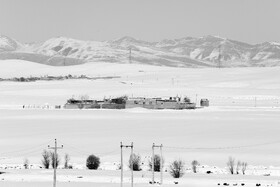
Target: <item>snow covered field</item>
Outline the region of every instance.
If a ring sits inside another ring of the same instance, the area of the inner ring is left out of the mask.
[[[226,181],[236,183],[244,182],[250,186],[255,186],[256,182],[261,181],[264,185],[277,184],[280,173],[280,149],[276,148],[280,145],[279,131],[280,113],[280,68],[257,68],[189,69],[138,65],[101,63],[67,67],[54,67],[23,61],[10,60],[0,62],[0,78],[21,77],[51,75],[85,75],[94,77],[103,76],[121,76],[121,78],[105,80],[75,80],[24,82],[0,82],[0,171],[8,172],[0,175],[0,186],[51,186],[51,171],[38,169],[43,149],[47,149],[47,145],[53,145],[53,140],[57,138],[59,144],[64,144],[64,149],[58,151],[62,158],[65,152],[71,155],[71,163],[78,170],[59,170],[61,174],[60,182],[62,186],[75,186],[77,181],[79,186],[91,186],[92,182],[101,186],[118,186],[119,171],[115,171],[120,161],[120,140],[127,144],[134,142],[135,152],[140,154],[146,164],[151,154],[152,143],[163,144],[163,149],[166,166],[172,161],[179,158],[183,159],[189,168],[192,160],[196,159],[209,170],[215,173],[207,176],[203,167],[200,174],[186,174],[179,182],[178,186],[215,186]],[[195,102],[207,97],[210,101],[210,107],[196,110],[184,110],[180,111],[168,110],[148,110],[139,108],[122,110],[76,110],[52,109],[22,109],[22,105],[38,106],[51,105],[63,105],[73,94],[76,98],[84,94],[99,100],[105,97],[126,95],[131,96],[151,96],[155,97],[188,96]],[[225,167],[229,156],[249,164],[248,176],[231,176],[227,174]],[[95,172],[84,170],[86,157],[92,153],[101,157],[101,170]],[[150,172],[143,171],[136,174],[136,186],[148,186]],[[30,170],[19,170],[18,166],[22,164],[26,157],[35,168]],[[174,179],[166,172],[167,186],[174,186]],[[125,162],[128,162],[129,150],[125,154]],[[271,176],[264,177],[265,173]]]
[[[77,66],[55,67],[24,61],[11,60],[0,61],[0,78],[21,77],[52,75],[85,75],[94,77],[105,76],[121,76],[121,78],[106,80],[74,80],[54,81],[22,82],[1,82],[0,87],[1,91],[0,96],[0,106],[9,105],[38,104],[43,105],[47,103],[51,105],[64,104],[67,98],[74,96],[85,95],[99,99],[103,99],[104,97],[125,95],[132,96],[151,96],[155,97],[184,96],[189,96],[193,101],[204,97],[209,98],[212,106],[237,106],[254,107],[254,105],[268,107],[280,107],[280,90],[279,67],[267,68],[209,68],[199,69],[175,68],[143,65],[131,64],[89,63]]]
[[[263,186],[277,186],[278,184],[279,178],[275,177],[255,176],[242,176],[218,175],[196,174],[188,174],[183,177],[184,178],[176,179],[171,178],[169,174],[165,173],[164,176],[164,182],[163,186],[168,186],[181,187],[185,186],[194,187],[212,187],[225,186],[222,184],[227,183],[231,186],[235,185],[240,187],[242,183],[250,187],[256,186],[256,183],[260,183]],[[58,181],[57,186],[68,187],[73,187],[77,186],[86,187],[92,186],[111,187],[120,186],[119,181],[120,183],[120,171],[103,171],[73,170],[58,170]],[[20,187],[32,187],[39,186],[46,187],[52,185],[52,171],[35,170],[21,171],[17,170],[10,174],[5,174],[5,180],[0,182],[0,186],[11,187],[17,186]],[[147,172],[135,172],[134,186],[138,187],[154,186],[149,183],[151,179],[151,175]],[[124,187],[130,186],[130,177],[128,171],[125,175]],[[178,181],[178,184],[173,183]],[[158,178],[155,179],[158,181]],[[158,186],[160,185],[153,185]]]

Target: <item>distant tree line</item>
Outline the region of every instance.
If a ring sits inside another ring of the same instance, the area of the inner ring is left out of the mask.
[[[103,79],[107,79],[120,78],[120,76],[113,76],[95,77],[90,77],[85,75],[81,75],[77,76],[78,75],[74,75],[68,74],[70,75],[60,76],[48,76],[50,75],[36,77],[36,76],[25,77],[21,77],[5,78],[0,78],[0,81],[6,81],[23,82],[27,82],[44,81],[60,80],[73,79],[87,79],[92,80]]]

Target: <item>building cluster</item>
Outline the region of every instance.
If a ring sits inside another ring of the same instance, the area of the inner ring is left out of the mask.
[[[105,99],[100,101],[98,100],[73,99],[73,98],[69,99],[65,105],[64,106],[65,109],[117,109],[136,108],[138,107],[150,109],[175,109],[179,110],[186,109],[195,109],[196,107],[196,103],[191,102],[189,98],[187,97],[183,98],[177,97],[171,97],[167,99],[159,98],[147,98],[145,97],[129,98],[125,96],[123,97],[119,97],[111,99]],[[208,101],[208,105],[206,106],[209,106],[209,101],[207,100]]]

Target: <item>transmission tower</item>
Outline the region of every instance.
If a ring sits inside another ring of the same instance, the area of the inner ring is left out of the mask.
[[[218,68],[221,68],[221,43],[218,47],[219,51],[218,60]]]
[[[131,53],[132,50],[130,46],[129,51],[129,64],[133,63],[132,62],[132,58]]]

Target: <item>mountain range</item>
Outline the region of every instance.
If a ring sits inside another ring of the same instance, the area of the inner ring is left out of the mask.
[[[276,66],[280,66],[280,43],[274,42],[266,42],[254,45],[215,36],[191,37],[187,37],[179,39],[169,40],[164,40],[157,42],[151,42],[140,40],[130,37],[124,37],[119,39],[108,41],[85,41],[62,37],[52,38],[44,42],[32,43],[21,43],[16,40],[0,34],[0,59],[20,59],[55,66],[60,66],[77,65],[90,62],[132,63],[157,65],[161,66],[184,67],[248,67],[263,66],[267,67]]]

